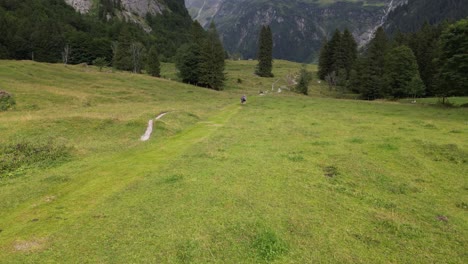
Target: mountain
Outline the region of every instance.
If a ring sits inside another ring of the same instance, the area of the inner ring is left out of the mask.
[[[260,26],[266,24],[270,24],[274,37],[274,48],[273,53],[275,58],[304,62],[309,62],[317,59],[318,51],[324,39],[330,37],[337,28],[341,30],[348,28],[353,34],[359,44],[363,45],[369,41],[378,26],[383,25],[388,14],[395,8],[407,2],[407,0],[372,0],[366,1],[348,0],[344,1],[332,0],[293,0],[287,1],[277,0],[185,0],[186,5],[192,17],[205,26],[212,20],[216,23],[226,49],[230,54],[237,53],[246,58],[255,58]]]
[[[402,32],[414,32],[420,29],[425,22],[432,24],[437,24],[445,20],[453,21],[468,17],[468,0],[447,0],[443,1],[439,0],[409,0],[407,4],[399,6],[389,13],[388,17],[384,25],[384,27],[388,33],[393,33],[399,30]]]
[[[71,6],[77,11],[83,14],[96,13],[101,17],[107,19],[114,17],[118,17],[127,21],[139,24],[145,31],[150,32],[152,29],[145,19],[147,15],[161,15],[164,11],[171,12],[186,12],[183,0],[65,0],[65,2]]]

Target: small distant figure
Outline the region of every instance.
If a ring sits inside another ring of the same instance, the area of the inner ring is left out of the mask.
[[[245,95],[244,94],[241,98],[241,104],[245,104],[247,100]]]

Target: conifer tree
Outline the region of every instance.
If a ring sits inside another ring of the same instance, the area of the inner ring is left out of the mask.
[[[344,61],[343,65],[345,70],[346,70],[346,79],[350,79],[350,73],[352,69],[354,63],[357,58],[357,44],[353,36],[348,29],[345,29],[342,36],[342,48],[344,52],[343,57]]]
[[[269,26],[262,26],[260,33],[259,42],[258,59],[258,63],[257,68],[255,73],[261,77],[273,77],[272,70],[272,57],[273,43],[271,30]]]
[[[385,62],[385,57],[388,47],[388,41],[385,33],[382,27],[379,27],[377,30],[373,39],[370,43],[365,59],[364,66],[362,70],[362,74],[360,82],[360,89],[361,95],[364,99],[373,100],[379,98],[383,95],[383,90],[382,88],[386,85],[383,79]]]
[[[332,60],[331,51],[329,46],[329,42],[326,40],[323,41],[322,47],[320,51],[318,66],[318,75],[319,79],[324,80],[327,75],[331,70]]]
[[[402,98],[413,94],[409,90],[411,82],[415,79],[420,79],[416,58],[412,51],[409,47],[403,45],[392,49],[387,55],[385,63],[385,73],[384,75],[386,91],[384,93],[395,98]]]
[[[329,43],[330,54],[332,59],[332,63],[331,68],[329,73],[334,72],[338,74],[340,70],[345,68],[345,53],[342,41],[342,36],[339,30],[337,29],[332,37],[332,38]]]
[[[195,20],[192,24],[190,33],[191,37],[191,42],[187,44],[183,45],[178,49],[176,57],[176,67],[179,71],[179,76],[183,82],[193,84],[198,84],[200,77],[201,51],[204,42],[206,38],[206,33],[199,23]]]
[[[124,26],[121,30],[113,59],[113,65],[116,69],[129,71],[133,70],[132,52],[131,49],[132,41],[132,37],[129,30],[127,26]]]
[[[441,37],[441,55],[439,60],[440,66],[439,78],[440,78],[439,88],[437,92],[437,95],[442,97],[444,103],[446,97],[454,95],[468,95],[468,35],[468,19],[463,19],[452,25],[448,29],[444,31]]]
[[[147,71],[151,76],[156,77],[160,77],[160,66],[159,55],[155,46],[152,46],[148,54],[147,63]]]
[[[224,70],[225,66],[225,59],[224,61],[225,52],[220,40],[215,26],[213,22],[212,22],[209,29],[207,33],[207,37],[202,47],[201,52],[200,74],[199,81],[200,84],[209,88],[216,90],[222,90],[224,84],[225,76]]]

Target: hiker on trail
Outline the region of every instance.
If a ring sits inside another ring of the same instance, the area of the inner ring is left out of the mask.
[[[244,94],[241,98],[241,104],[245,104],[246,103],[246,99],[247,100],[245,95]]]

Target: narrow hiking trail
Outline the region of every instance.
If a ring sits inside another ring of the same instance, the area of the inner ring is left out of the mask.
[[[105,203],[106,199],[146,177],[149,173],[163,168],[168,165],[170,161],[185,153],[192,146],[209,137],[220,127],[227,123],[242,108],[237,104],[233,104],[222,109],[219,113],[199,122],[183,131],[175,135],[157,142],[123,152],[104,156],[89,157],[69,164],[60,172],[71,176],[70,180],[61,185],[49,190],[47,194],[39,199],[25,201],[18,205],[14,210],[0,217],[0,228],[2,229],[0,239],[0,259],[12,254],[22,253],[15,249],[15,242],[22,241],[28,242],[43,241],[45,247],[53,243],[53,237],[63,235],[70,226],[77,225],[96,207]],[[89,162],[91,158],[94,162]]]
[[[157,120],[158,120],[167,114],[167,112],[162,112],[164,113],[159,114],[154,120],[152,119],[148,121],[148,125],[144,135],[139,139],[142,141],[146,141],[150,139],[153,129],[154,121]]]

